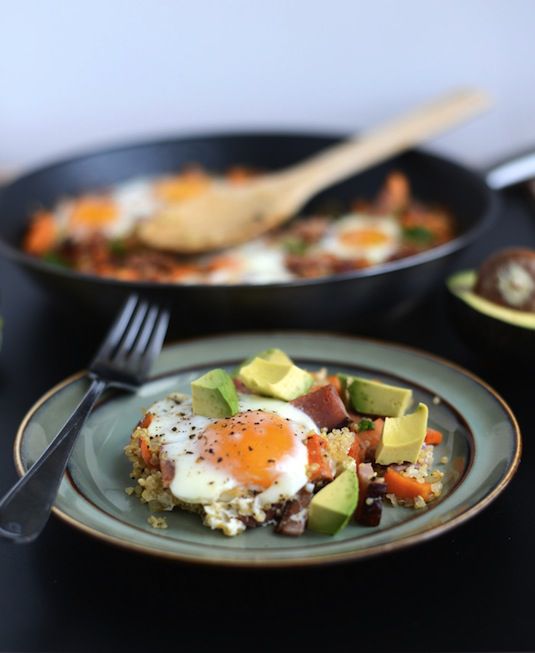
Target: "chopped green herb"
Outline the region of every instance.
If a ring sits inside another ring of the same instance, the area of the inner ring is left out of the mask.
[[[415,244],[422,245],[427,245],[432,243],[434,239],[434,235],[431,231],[424,227],[418,226],[412,227],[407,227],[403,229],[403,235],[405,239],[411,241]]]
[[[358,424],[358,428],[359,432],[371,430],[374,430],[374,424],[372,420],[368,419],[361,419],[359,423]]]
[[[126,246],[124,241],[120,239],[116,239],[108,241],[108,247],[111,254],[118,256],[124,256],[126,253]]]
[[[64,267],[70,267],[68,261],[56,252],[50,251],[42,255],[41,259],[51,264],[58,265]]]
[[[288,238],[283,241],[283,245],[286,251],[290,254],[301,255],[305,254],[308,247],[307,243],[301,239],[295,238]]]

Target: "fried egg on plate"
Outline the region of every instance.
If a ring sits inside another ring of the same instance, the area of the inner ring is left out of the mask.
[[[392,216],[369,216],[354,214],[349,214],[333,222],[324,236],[318,244],[318,249],[332,254],[343,259],[365,259],[371,264],[381,263],[389,259],[398,248],[401,240],[401,231],[398,221]]]
[[[308,455],[305,440],[309,433],[318,432],[318,428],[308,415],[290,403],[253,395],[239,394],[239,411],[234,417],[214,419],[193,414],[191,398],[184,395],[172,395],[154,404],[149,410],[153,417],[148,430],[149,436],[159,436],[162,442],[160,457],[173,463],[174,473],[169,487],[173,495],[183,503],[203,505],[205,514],[205,523],[212,528],[222,528],[227,535],[235,535],[246,527],[237,517],[252,515],[259,521],[266,519],[264,510],[293,496],[308,483],[307,471]]]

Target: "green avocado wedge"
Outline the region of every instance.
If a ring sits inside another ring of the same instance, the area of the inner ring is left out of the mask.
[[[193,412],[198,415],[213,418],[221,418],[230,417],[236,414],[239,409],[239,401],[237,391],[230,375],[224,369],[215,369],[208,372],[191,383],[192,401]]]
[[[459,333],[468,346],[486,359],[488,363],[514,362],[522,365],[535,363],[535,313],[514,310],[494,303],[476,295],[473,291],[476,280],[476,270],[466,270],[454,274],[447,279],[449,312]]]
[[[320,490],[312,499],[309,510],[308,528],[317,532],[329,535],[334,535],[340,531],[347,525],[357,506],[359,495],[359,487],[356,473],[354,469],[346,469],[334,480]]]
[[[279,363],[257,357],[248,364],[241,367],[238,378],[252,392],[265,396],[272,397],[286,401],[290,401],[307,392],[312,385],[313,379],[309,372],[300,368],[292,363]]]

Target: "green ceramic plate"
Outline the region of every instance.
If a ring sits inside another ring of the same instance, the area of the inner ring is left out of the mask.
[[[138,551],[189,562],[244,566],[295,566],[349,560],[391,551],[433,537],[475,515],[504,489],[519,463],[521,444],[517,422],[507,405],[490,387],[466,371],[426,353],[395,345],[339,335],[295,333],[283,333],[230,335],[181,343],[165,348],[153,370],[155,378],[135,395],[111,394],[103,400],[91,416],[81,434],[72,457],[68,473],[62,481],[55,507],[56,514],[72,525],[103,540]],[[444,496],[422,512],[386,506],[380,528],[366,528],[353,523],[334,538],[309,532],[295,540],[274,534],[271,527],[253,529],[233,539],[203,527],[197,515],[180,512],[166,513],[169,529],[156,531],[147,524],[148,509],[123,491],[130,484],[129,465],[122,450],[145,407],[172,390],[188,391],[190,381],[204,371],[215,366],[231,369],[248,355],[268,347],[278,347],[288,352],[298,363],[313,370],[324,366],[334,371],[368,374],[380,379],[413,387],[416,399],[429,404],[431,424],[446,434],[436,459],[447,455],[449,463],[440,467],[446,472]],[[20,474],[30,467],[60,427],[86,389],[86,380],[79,374],[56,386],[32,408],[20,427],[15,446],[16,461]]]

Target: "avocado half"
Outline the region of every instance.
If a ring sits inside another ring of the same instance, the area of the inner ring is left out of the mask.
[[[491,302],[473,293],[477,274],[473,269],[452,274],[447,281],[450,313],[461,336],[468,346],[484,358],[490,364],[496,363],[513,362],[520,364],[535,364],[535,313],[514,310]]]

